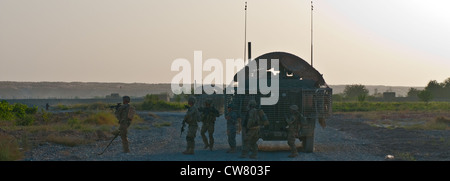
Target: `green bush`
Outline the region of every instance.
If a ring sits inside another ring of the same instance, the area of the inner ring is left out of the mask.
[[[13,110],[12,110],[16,117],[20,119],[24,119],[25,115],[26,115],[26,111],[28,107],[29,106],[27,106],[23,104],[17,103],[19,104],[14,104],[13,106]]]
[[[65,105],[59,104],[55,106],[57,107],[56,108],[60,110],[69,110],[69,107]]]
[[[34,121],[34,116],[32,115],[25,115],[24,117],[19,119],[20,120],[16,120],[15,124],[21,126],[28,126],[33,125]]]
[[[36,114],[38,109],[36,106],[32,107],[28,107],[27,105],[18,103],[12,105],[5,101],[1,101],[0,104],[0,120],[11,120],[18,119],[19,125],[30,125],[33,123],[34,119],[31,115],[32,115]]]
[[[75,128],[75,127],[79,127],[81,125],[81,121],[77,118],[70,118],[69,120],[68,118],[67,124],[72,127]]]
[[[15,116],[13,112],[13,108],[9,103],[5,101],[1,101],[0,104],[0,120],[12,120],[16,117]]]
[[[180,110],[184,110],[184,103],[176,102],[169,102],[161,100],[159,100],[158,96],[154,95],[147,95],[144,100],[144,102],[140,104],[136,104],[136,108],[142,110],[157,111],[161,111]]]
[[[36,106],[32,106],[34,107],[27,107],[25,110],[26,114],[36,114],[38,110],[38,107]]]
[[[49,118],[53,115],[51,113],[44,111],[42,111],[42,118],[45,123],[49,123],[51,119]]]

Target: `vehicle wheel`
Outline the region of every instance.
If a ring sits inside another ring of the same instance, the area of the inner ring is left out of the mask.
[[[312,153],[314,149],[314,136],[307,136],[309,137],[305,137],[302,142],[302,144],[304,152],[308,153]]]

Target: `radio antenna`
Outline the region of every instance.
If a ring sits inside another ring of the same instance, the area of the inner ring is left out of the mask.
[[[311,0],[311,65],[313,68],[313,9],[314,9],[313,5],[313,1]]]
[[[247,45],[246,38],[247,22],[247,2],[245,2],[245,26],[244,30],[245,28],[244,33],[244,57],[243,57],[245,64],[247,63],[246,58],[246,47]]]

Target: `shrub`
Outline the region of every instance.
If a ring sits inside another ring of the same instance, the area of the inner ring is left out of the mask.
[[[13,112],[17,118],[22,119],[24,118],[26,114],[26,109],[29,107],[23,104],[14,104],[13,107],[12,113]]]
[[[67,110],[70,108],[68,106],[60,104],[56,105],[56,108],[60,110]]]
[[[81,125],[81,121],[77,118],[70,118],[69,120],[68,118],[67,124],[72,127],[75,128],[75,127],[79,127]]]
[[[26,115],[22,118],[21,118],[15,122],[16,125],[23,126],[29,126],[33,124],[34,122],[34,116],[32,115]]]
[[[26,114],[36,114],[38,110],[38,107],[36,106],[32,106],[34,107],[27,107],[25,110]]]
[[[9,105],[9,103],[5,101],[1,101],[0,104],[0,120],[13,120],[15,116],[14,115],[12,111],[13,111],[13,107]]]
[[[100,112],[93,114],[88,117],[85,121],[86,123],[100,125],[115,125],[119,122],[118,121],[115,116],[115,115],[109,112]]]

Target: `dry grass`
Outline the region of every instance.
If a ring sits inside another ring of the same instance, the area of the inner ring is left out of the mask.
[[[18,144],[14,137],[0,133],[0,161],[13,161],[21,159],[23,157],[23,153],[21,152]]]
[[[144,122],[144,118],[143,120],[140,116],[139,117],[136,113],[132,121],[132,124],[139,124]]]
[[[445,117],[442,116],[438,117],[434,120],[438,123],[441,123],[445,124],[450,125],[450,119],[449,119]]]
[[[163,122],[159,122],[151,124],[153,125],[153,126],[158,128],[166,126],[170,126],[173,124],[171,122],[165,121]]]
[[[420,124],[408,126],[404,127],[407,129],[424,130],[450,130],[450,120],[444,117],[440,116],[434,119],[426,121],[424,124]]]
[[[43,142],[48,142],[71,147],[91,143],[99,139],[105,139],[105,132],[109,132],[112,126],[118,126],[118,121],[113,113],[105,111],[101,112],[82,111],[80,112],[54,113],[43,116],[43,113],[39,113],[35,115],[37,121],[33,125],[25,126],[16,125],[13,121],[0,121],[0,161],[7,160],[19,160],[23,158],[23,152],[24,152]],[[138,129],[150,129],[150,125],[146,126],[139,125],[145,121],[136,114],[132,123],[134,126],[138,126]],[[159,126],[171,126],[167,123],[163,123]]]
[[[115,115],[109,112],[99,112],[91,115],[85,120],[84,121],[85,123],[99,125],[118,125],[118,121],[115,116]]]
[[[155,119],[157,119],[161,118],[157,115],[151,112],[147,114],[149,115],[149,116]]]
[[[450,130],[450,119],[447,118],[450,114],[448,111],[371,111],[369,112],[359,112],[345,113],[341,113],[349,116],[355,119],[366,119],[368,124],[379,127],[392,128],[396,128],[401,127],[406,129],[427,130]]]
[[[412,154],[408,152],[401,152],[396,154],[396,159],[398,159],[404,161],[416,161],[416,159],[413,154]]]

